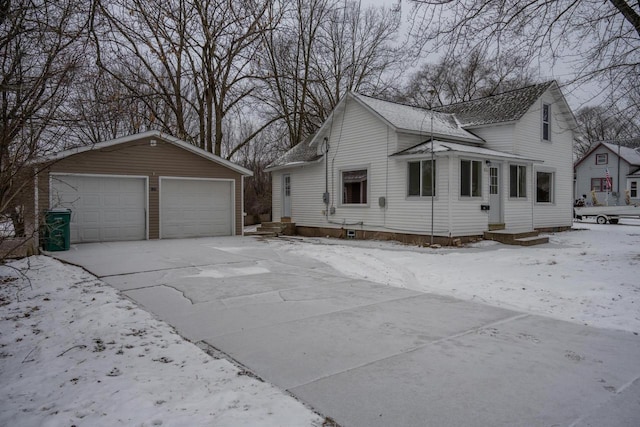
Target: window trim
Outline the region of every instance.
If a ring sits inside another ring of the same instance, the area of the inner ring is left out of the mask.
[[[541,140],[547,142],[551,142],[551,117],[552,113],[551,104],[546,103],[542,102],[541,121]],[[546,116],[547,116],[545,121],[545,108],[546,110]],[[545,125],[546,127],[546,138],[545,135]]]
[[[556,193],[555,189],[556,181],[556,170],[541,169],[535,170],[535,203],[541,205],[555,205],[555,199]],[[551,180],[549,192],[549,201],[540,201],[538,197],[538,181],[539,179],[538,174],[546,174],[550,175]]]
[[[608,163],[608,153],[596,153],[595,158],[595,164],[598,165],[607,165]],[[604,156],[604,162],[599,162],[598,158],[602,156]]]
[[[509,198],[516,200],[527,200],[527,165],[519,164],[509,164]],[[512,167],[516,167],[516,187],[515,191],[516,195],[513,195],[512,180],[511,174],[513,173]],[[524,182],[520,182],[521,178]],[[523,194],[520,193],[522,189]]]
[[[590,183],[590,191],[602,192],[606,192],[608,187],[606,177],[601,177],[603,178],[591,178]],[[594,185],[594,181],[600,182],[599,183],[598,189],[596,189]]]
[[[480,160],[461,158],[459,162],[459,197],[467,199],[478,199],[482,198],[483,174],[483,162]],[[469,195],[463,194],[463,182],[462,178],[463,168],[462,166],[463,162],[469,162]],[[478,172],[479,181],[477,184],[477,194],[474,195],[473,188],[473,182],[474,184],[473,175],[474,163],[478,165]]]
[[[407,184],[406,197],[412,199],[437,197],[438,193],[437,188],[437,174],[438,172],[437,159],[422,159],[416,160],[407,161]],[[423,182],[424,168],[424,163],[430,163],[433,162],[433,166],[435,169],[433,176],[434,178],[433,188],[434,192],[433,196],[428,194],[424,194]],[[416,164],[417,162],[420,166],[419,171],[419,194],[409,194],[410,190],[411,178],[411,171],[410,164]]]
[[[340,194],[339,199],[339,206],[344,207],[354,207],[358,208],[369,207],[370,203],[370,168],[368,164],[367,166],[363,166],[345,167],[339,169]],[[366,203],[344,203],[344,173],[351,172],[361,171],[362,170],[366,171],[367,175],[366,180]]]

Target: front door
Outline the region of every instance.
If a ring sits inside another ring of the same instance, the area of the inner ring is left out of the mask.
[[[489,224],[497,224],[502,223],[502,200],[500,192],[500,169],[499,165],[494,165],[489,168],[489,194],[490,192],[489,201],[490,206],[489,215]]]
[[[291,217],[291,179],[289,174],[284,174],[282,177],[282,217]]]

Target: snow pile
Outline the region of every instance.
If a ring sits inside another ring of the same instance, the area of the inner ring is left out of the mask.
[[[81,269],[64,265],[48,257],[32,257],[0,268],[0,396],[0,425],[10,426],[61,425],[112,426],[116,425],[161,426],[207,425],[224,426],[287,426],[322,425],[323,419],[291,397],[224,360],[213,358],[179,336],[167,325],[118,295],[116,291]],[[25,271],[28,280],[13,268]]]
[[[523,248],[483,241],[468,248],[444,248],[436,250],[406,246],[388,242],[356,241],[344,241],[325,239],[293,240],[289,242],[272,241],[273,248],[293,252],[323,261],[349,277],[369,280],[383,284],[454,297],[603,328],[610,328],[640,333],[640,220],[623,219],[621,225],[599,225],[592,223],[576,223],[576,230],[550,235],[550,244]]]

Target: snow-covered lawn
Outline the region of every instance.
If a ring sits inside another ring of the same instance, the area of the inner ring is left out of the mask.
[[[48,257],[40,256],[11,263],[14,268],[26,270],[30,283],[11,268],[0,265],[0,426],[7,426],[253,426],[320,426],[324,420],[299,402],[275,388],[252,377],[227,361],[213,358],[175,333],[173,329],[118,295],[116,291],[81,269],[64,265]]]
[[[235,426],[321,426],[324,420],[296,400],[228,362],[210,356],[176,334],[172,328],[152,316],[85,271],[40,255],[0,267],[0,425],[32,426],[195,425]],[[465,248],[426,249],[385,242],[290,238],[266,241],[275,250],[303,255],[325,262],[350,277],[460,298],[600,327],[640,333],[640,220],[623,220],[619,226],[576,222],[574,231],[550,235],[551,245],[523,248],[483,241]],[[28,281],[16,269],[26,272]]]
[[[617,329],[640,333],[640,220],[622,219],[620,225],[599,225],[587,221],[574,223],[574,230],[549,235],[551,245],[536,246],[524,248],[483,241],[462,249],[443,248],[437,249],[419,248],[386,242],[333,240],[329,239],[293,239],[289,242],[271,241],[275,249],[289,251],[325,262],[348,276],[419,291],[445,295],[598,327]]]

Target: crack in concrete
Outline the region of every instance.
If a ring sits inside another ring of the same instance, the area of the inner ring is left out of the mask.
[[[146,286],[135,288],[128,289],[120,292],[126,293],[125,294],[131,291],[143,290],[147,290],[151,288],[160,287],[164,287],[172,289],[181,294],[183,298],[189,301],[191,305],[199,304],[187,296],[185,292],[173,286],[166,284],[153,284],[155,285]],[[130,296],[129,297],[138,304],[141,304],[134,298]]]
[[[434,340],[407,351],[403,351],[372,361],[337,372],[317,378],[311,381],[286,388],[291,392],[295,389],[301,387],[339,375],[377,363],[383,361],[387,360],[400,355],[409,354],[423,349],[427,347],[475,333],[482,329],[499,325],[529,317],[532,316],[529,314],[519,314],[514,316],[510,316],[490,323],[475,327],[469,329],[461,332]]]
[[[198,268],[210,266],[229,265],[243,263],[247,261],[232,261],[216,264],[209,264],[195,265],[172,267],[161,268],[155,269],[138,271],[134,272],[122,273],[108,275],[96,276],[99,278],[118,277],[123,276],[127,276],[146,273],[161,272],[166,271],[187,269],[190,268]]]

